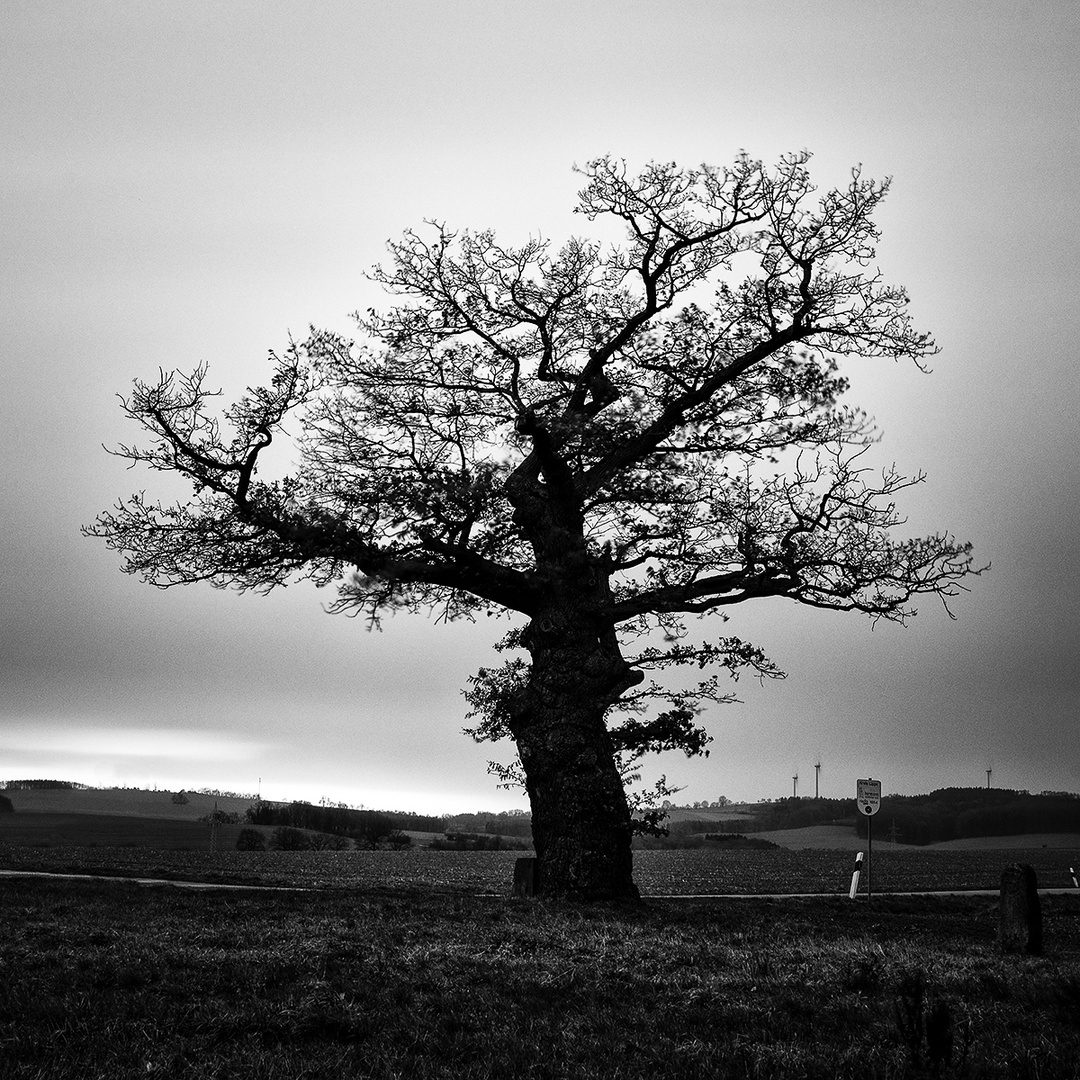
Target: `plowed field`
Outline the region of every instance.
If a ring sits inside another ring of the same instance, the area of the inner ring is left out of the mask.
[[[497,894],[509,892],[517,852],[392,851],[304,852],[257,852],[155,851],[134,848],[0,847],[0,868],[70,872],[252,884],[332,888],[410,888],[419,886]],[[822,850],[776,851],[642,851],[635,853],[635,877],[643,895],[779,894],[790,893],[847,894],[854,860],[850,852]],[[1054,848],[953,851],[887,849],[874,851],[871,871],[873,892],[997,889],[1004,866],[1017,862],[1032,864],[1042,888],[1071,888],[1070,866],[1080,866],[1080,851]],[[864,870],[860,891],[866,892],[867,876]]]

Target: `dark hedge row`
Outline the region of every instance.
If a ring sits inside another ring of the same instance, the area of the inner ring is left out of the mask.
[[[411,813],[362,810],[330,805],[314,805],[300,800],[285,804],[260,802],[246,810],[246,817],[249,824],[310,830],[365,839],[384,836],[397,831],[443,832],[446,827],[446,818]]]
[[[884,797],[874,823],[875,836],[887,834],[902,843],[925,844],[973,837],[1068,832],[1080,832],[1080,798],[1066,793],[1031,794],[1007,789],[947,788],[926,795],[906,796],[891,795]],[[861,817],[857,823],[858,835],[865,836],[867,832],[867,819]]]

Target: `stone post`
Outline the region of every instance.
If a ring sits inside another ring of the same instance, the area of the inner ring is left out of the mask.
[[[513,890],[514,895],[520,897],[533,897],[539,892],[539,866],[538,859],[534,857],[517,858],[515,864]]]
[[[998,937],[999,944],[1003,952],[1041,955],[1043,949],[1042,934],[1042,918],[1035,871],[1030,864],[1014,864],[1007,867],[1002,874]]]

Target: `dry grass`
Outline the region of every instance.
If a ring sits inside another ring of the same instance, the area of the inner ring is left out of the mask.
[[[0,1072],[6,1080],[147,1077],[507,1078],[768,1077],[1074,1077],[1080,1060],[1080,898],[1054,898],[1045,905],[1048,958],[1001,958],[994,944],[994,904],[984,899],[898,900],[865,905],[834,899],[803,901],[654,901],[638,909],[584,908],[426,890],[375,892],[346,889],[300,894],[205,894],[98,882],[0,881],[4,934],[0,941]],[[940,1032],[942,1015],[952,1049],[947,1061]]]

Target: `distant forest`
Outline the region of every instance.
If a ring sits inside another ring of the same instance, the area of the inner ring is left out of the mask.
[[[386,835],[399,831],[445,832],[447,818],[409,813],[355,809],[339,805],[315,805],[300,800],[288,803],[259,802],[245,811],[246,822],[256,825],[310,830],[360,839]]]
[[[252,825],[294,828],[350,837],[359,841],[376,841],[397,832],[420,832],[478,836],[530,838],[531,834],[531,815],[524,812],[483,812],[445,816],[423,815],[409,812],[354,809],[346,806],[327,804],[314,805],[303,800],[289,803],[259,802],[245,811],[245,820]]]
[[[825,824],[854,825],[856,813],[855,799],[788,797],[769,802],[753,804],[747,807],[753,816],[722,820],[702,819],[698,821],[683,821],[678,823],[678,831],[686,831],[689,825],[694,824],[701,827],[696,831],[722,833],[748,833],[799,828]]]
[[[0,785],[3,789],[10,790],[90,790],[88,785],[75,782],[46,779],[26,779],[24,780],[9,780]]]
[[[1080,831],[1080,795],[1066,792],[1045,792],[1038,794],[1006,789],[970,788],[943,788],[927,794],[911,796],[891,795],[882,797],[880,810],[873,820],[874,839],[922,845],[963,838]],[[853,799],[790,797],[748,806],[749,816],[717,821],[708,818],[679,820],[668,824],[670,835],[755,833],[800,828],[823,824],[853,826],[860,837],[867,837],[868,818],[858,813]]]
[[[1080,832],[1080,795],[1063,792],[1047,792],[1036,794],[1006,789],[970,788],[943,788],[926,795],[907,796],[893,795],[882,797],[880,810],[873,822],[874,837],[921,845],[971,837],[1067,832]],[[858,836],[867,836],[868,819],[860,814],[856,821]]]
[[[1036,795],[1025,791],[976,787],[949,787],[918,796],[885,795],[872,823],[875,841],[922,845],[972,837],[1051,833],[1080,833],[1080,793],[1045,791]],[[486,848],[495,837],[526,841],[531,838],[531,815],[524,811],[483,812],[451,815],[425,815],[407,812],[354,809],[342,804],[295,802],[285,803],[254,801],[245,814],[247,824],[298,829],[352,838],[360,843],[378,844],[394,833],[446,833],[448,842]],[[668,819],[669,846],[701,845],[705,838],[803,828],[818,825],[840,825],[853,828],[859,837],[867,836],[868,818],[858,813],[853,799],[791,797],[739,806],[738,816],[719,820],[714,817]],[[0,782],[0,790],[94,790],[88,785],[64,780],[24,779]],[[726,801],[669,809],[687,811],[723,808]],[[12,801],[0,795],[0,812],[12,813]]]

